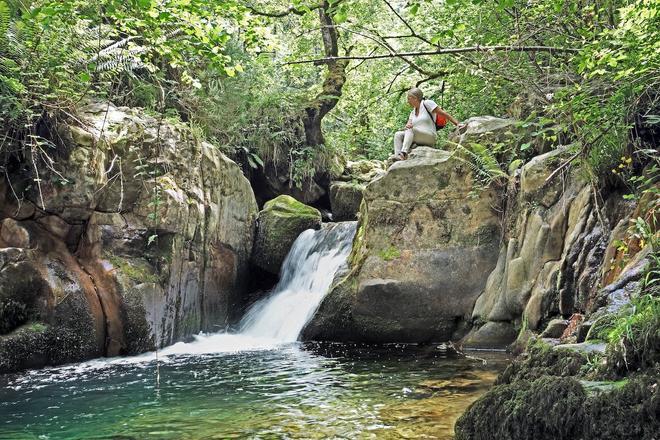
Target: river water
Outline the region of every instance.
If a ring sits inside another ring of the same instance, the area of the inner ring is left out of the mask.
[[[355,344],[303,343],[295,341],[301,330],[314,313],[336,274],[345,263],[355,229],[354,222],[324,227],[322,231],[306,231],[298,238],[284,264],[281,280],[272,293],[251,308],[234,334],[197,335],[192,342],[175,344],[158,352],[127,358],[103,359],[0,377],[0,439],[210,439],[243,438],[273,439],[288,438],[424,438],[451,439],[455,419],[490,386],[507,361],[504,355],[481,352],[474,357],[457,356],[440,344],[370,346]]]

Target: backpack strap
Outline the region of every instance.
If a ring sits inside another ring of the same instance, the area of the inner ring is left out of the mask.
[[[429,116],[435,125],[435,120],[433,116],[432,112],[430,112],[426,106],[425,101],[426,100],[422,100],[422,104],[424,107]]]

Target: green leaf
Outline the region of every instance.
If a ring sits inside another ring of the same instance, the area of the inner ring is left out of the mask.
[[[147,246],[151,245],[158,237],[158,235],[157,234],[153,234],[148,237]]]

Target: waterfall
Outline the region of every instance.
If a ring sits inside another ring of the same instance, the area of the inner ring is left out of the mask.
[[[190,342],[179,342],[158,351],[159,363],[177,362],[172,357],[179,355],[193,355],[219,353],[234,353],[249,350],[273,349],[283,344],[296,341],[303,328],[313,316],[329,289],[335,276],[346,264],[358,222],[342,222],[323,225],[320,230],[306,230],[297,238],[283,264],[280,280],[268,296],[255,303],[248,311],[241,321],[238,333],[199,334]],[[110,364],[133,364],[153,361],[157,354],[153,352],[129,357],[94,360],[70,366],[74,369],[84,369],[94,367],[104,367]]]
[[[201,334],[194,337],[194,341],[186,343],[180,342],[165,348],[158,352],[162,360],[172,355],[183,355],[217,353],[229,353],[250,350],[271,349],[285,343],[296,341],[303,328],[313,316],[329,289],[336,274],[346,263],[358,222],[342,222],[331,224],[326,224],[319,230],[308,230],[301,233],[294,243],[282,266],[280,281],[268,296],[255,303],[241,320],[238,333]],[[154,354],[147,354],[131,358],[129,362],[137,362],[152,359]],[[126,362],[128,358],[124,358],[118,362]]]
[[[345,264],[356,228],[356,221],[324,225],[320,231],[310,230],[302,232],[293,245],[282,266],[280,280],[270,295],[254,304],[248,311],[240,323],[240,333],[253,338],[268,338],[283,342],[295,342],[303,328],[312,317],[329,289],[336,274]]]

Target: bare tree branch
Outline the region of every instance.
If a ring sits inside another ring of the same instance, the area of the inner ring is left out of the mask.
[[[388,7],[410,31],[412,35],[413,36],[419,39],[432,46],[437,46],[432,43],[427,39],[426,38],[419,35],[412,27],[396,10],[387,0],[383,0],[384,2]]]
[[[364,37],[369,39],[375,42],[379,45],[383,47],[391,54],[396,54],[396,49],[388,42],[375,30],[361,27],[365,31],[374,34],[377,38],[374,37],[367,34],[354,31],[345,27],[341,28],[348,31]],[[414,70],[423,75],[429,76],[434,74],[428,71],[427,71],[415,63],[404,56],[399,57]],[[366,56],[371,56],[373,53],[373,51],[368,55]]]
[[[271,11],[262,11],[258,10],[253,6],[249,5],[245,5],[245,8],[253,14],[255,15],[273,18],[281,18],[287,16],[291,14],[299,15],[303,15],[307,12],[321,8],[323,4],[318,4],[307,7],[304,9],[299,9],[293,6],[283,11],[279,11],[275,12]]]
[[[433,51],[425,51],[398,53],[381,54],[368,56],[364,55],[346,56],[328,57],[316,59],[311,59],[295,61],[284,63],[284,65],[303,64],[307,63],[322,64],[330,63],[342,60],[356,60],[379,59],[396,58],[422,56],[430,56],[441,55],[458,54],[470,52],[492,52],[499,51],[522,52],[553,52],[562,53],[564,52],[575,53],[579,52],[579,49],[547,46],[525,46],[521,47],[515,46],[472,46],[470,47],[449,48]]]

